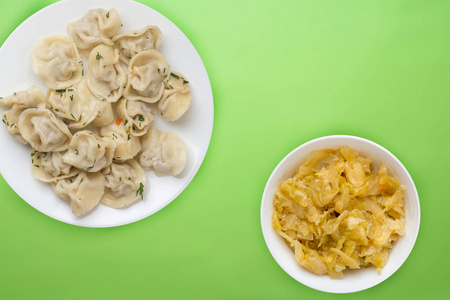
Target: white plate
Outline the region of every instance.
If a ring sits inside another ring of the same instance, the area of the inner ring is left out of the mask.
[[[49,34],[67,34],[66,25],[69,21],[81,18],[91,8],[117,9],[123,24],[121,32],[141,28],[147,25],[156,25],[161,29],[163,36],[160,50],[171,66],[171,70],[183,73],[190,82],[192,94],[192,103],[187,113],[176,122],[167,122],[159,118],[155,122],[159,130],[172,130],[185,142],[188,152],[188,162],[184,171],[177,177],[166,176],[158,177],[151,172],[147,172],[147,184],[144,199],[125,209],[115,209],[100,205],[91,213],[81,218],[74,217],[68,204],[53,193],[49,185],[36,180],[31,173],[30,153],[32,148],[20,144],[8,134],[4,125],[0,126],[0,171],[4,178],[20,197],[41,212],[57,220],[76,225],[90,227],[108,227],[126,224],[140,220],[160,210],[172,201],[186,188],[197,172],[207,152],[212,132],[214,114],[212,93],[208,75],[199,55],[187,37],[168,19],[151,8],[130,0],[65,0],[53,4],[37,12],[21,24],[7,39],[0,50],[0,67],[2,71],[0,77],[0,96],[6,96],[35,84],[47,90],[43,80],[34,74],[30,65],[30,56],[36,42],[42,37]],[[8,108],[0,106],[0,112],[2,113]]]
[[[310,141],[300,146],[287,155],[275,168],[266,185],[261,203],[261,225],[265,241],[273,257],[283,270],[296,280],[305,285],[321,291],[333,293],[349,293],[363,290],[376,285],[387,279],[402,266],[412,250],[418,235],[420,223],[420,206],[418,194],[414,183],[407,170],[397,158],[387,150],[374,142],[354,136],[338,135],[334,136],[327,136]],[[311,151],[327,148],[337,148],[343,145],[347,145],[355,149],[360,155],[369,157],[376,169],[383,162],[387,165],[389,172],[395,177],[399,179],[406,188],[405,197],[405,234],[394,245],[390,253],[389,260],[382,270],[381,274],[377,274],[376,267],[364,268],[357,270],[345,270],[343,279],[336,280],[330,279],[327,275],[319,276],[312,273],[303,268],[296,262],[294,254],[282,237],[278,235],[272,224],[273,200],[275,192],[281,182],[293,176],[299,167],[305,160]]]

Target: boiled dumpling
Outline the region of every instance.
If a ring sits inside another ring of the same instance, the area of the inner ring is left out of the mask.
[[[152,126],[145,136],[141,136],[142,151],[140,155],[140,164],[144,167],[152,168],[157,175],[168,174],[175,176],[182,172],[186,164],[187,158],[187,151],[184,142],[175,134],[169,131],[165,132],[157,130],[155,126]]]
[[[32,171],[36,179],[45,182],[56,182],[57,180],[75,176],[77,174],[81,171],[63,162],[62,157],[64,154],[64,152],[42,152],[34,151],[31,153]]]
[[[98,108],[97,115],[91,123],[91,125],[95,126],[96,127],[100,127],[105,126],[113,122],[114,118],[114,114],[113,110],[112,105],[111,103],[105,100],[98,100]]]
[[[2,122],[4,123],[9,134],[18,141],[23,144],[27,144],[28,143],[22,136],[19,130],[18,125],[18,121],[21,114],[25,109],[18,105],[13,105],[11,109],[7,111],[4,112],[2,118]]]
[[[74,43],[70,38],[60,35],[50,35],[41,39],[32,51],[31,60],[31,65],[35,74],[43,78],[50,89],[63,89],[67,88],[81,80],[82,74],[82,60]]]
[[[77,47],[82,50],[88,52],[96,46],[102,44],[113,45],[111,38],[117,34],[121,27],[121,20],[116,10],[112,9],[107,11],[103,9],[91,9],[82,18],[68,24],[67,28],[69,35],[74,41]]]
[[[63,161],[68,164],[78,168],[87,172],[96,172],[110,165],[113,159],[115,144],[109,140],[99,137],[89,130],[85,130],[75,133],[69,145],[69,149],[66,154],[63,155]]]
[[[90,173],[81,171],[73,177],[59,180],[55,183],[51,183],[51,187],[57,195],[70,203],[73,214],[78,217],[93,209],[99,202],[104,192],[105,181],[104,177],[100,172]]]
[[[167,82],[161,99],[157,102],[156,107],[157,111],[162,118],[168,121],[174,121],[180,118],[188,109],[191,103],[192,96],[189,83],[181,73],[174,72],[170,74],[169,80]]]
[[[114,43],[114,47],[120,51],[120,60],[128,65],[130,61],[134,56],[140,52],[153,49],[158,51],[162,38],[162,34],[160,30],[157,26],[147,26],[139,30],[129,31],[121,34],[113,38],[112,40]]]
[[[35,149],[42,152],[61,151],[67,150],[72,135],[67,126],[64,122],[56,118],[54,114],[49,110],[42,107],[36,108],[29,108],[23,111],[20,115],[18,123],[18,128],[23,138]]]
[[[150,104],[137,100],[132,101],[125,99],[121,99],[117,104],[116,109],[118,114],[124,121],[124,125],[129,128],[130,133],[135,136],[141,136],[145,134],[153,123],[154,119],[154,112]]]
[[[139,138],[130,134],[126,127],[122,124],[118,125],[115,123],[110,124],[110,125],[100,128],[100,134],[104,139],[108,139],[116,145],[114,155],[114,160],[119,161],[124,161],[132,158],[137,155],[141,149],[141,144]]]
[[[0,104],[10,106],[16,105],[23,108],[28,108],[37,107],[39,104],[44,102],[45,96],[44,92],[37,86],[34,85],[26,90],[16,92],[8,97],[0,98]]]
[[[38,86],[32,86],[26,90],[17,92],[9,96],[4,98],[0,98],[0,104],[3,105],[12,106],[11,109],[3,113],[2,120],[5,125],[7,130],[10,135],[23,144],[27,144],[27,142],[20,133],[18,126],[18,121],[21,113],[27,108],[37,107],[40,104],[44,102],[45,96],[43,92]]]
[[[94,94],[101,99],[105,99],[109,102],[116,102],[123,94],[125,88],[127,79],[126,73],[119,61],[119,54],[117,49],[104,45],[100,45],[93,49],[89,56],[89,62],[87,78],[89,87]]]
[[[55,115],[61,118],[64,118],[70,121],[69,126],[71,128],[81,128],[92,122],[96,118],[98,109],[100,102],[91,92],[87,85],[86,79],[82,79],[79,83],[67,89],[61,90],[49,90],[47,95],[46,104],[47,108],[53,111]]]
[[[130,62],[127,74],[128,78],[128,82],[124,94],[125,98],[131,100],[141,100],[150,103],[155,103],[160,99],[164,90],[165,83],[168,79],[170,72],[170,68],[166,60],[161,53],[155,50],[149,50],[138,53]]]
[[[134,160],[129,160],[122,164],[113,163],[102,172],[105,177],[105,191],[101,200],[101,204],[111,207],[118,208],[126,207],[140,198],[143,199],[143,195],[146,184],[146,176],[140,165]]]

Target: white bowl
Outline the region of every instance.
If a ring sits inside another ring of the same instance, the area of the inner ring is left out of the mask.
[[[270,176],[264,191],[261,207],[261,223],[263,235],[270,252],[282,269],[297,281],[316,290],[333,293],[349,293],[364,290],[380,283],[392,275],[405,261],[413,248],[418,234],[420,222],[420,207],[418,194],[413,181],[407,170],[397,158],[387,150],[375,143],[365,139],[353,136],[335,135],[337,136],[327,136],[310,141],[300,146],[287,155],[278,165]],[[327,275],[319,276],[312,273],[303,268],[296,262],[293,251],[288,247],[283,238],[278,235],[272,225],[273,200],[275,191],[282,181],[294,175],[299,165],[304,162],[310,151],[326,148],[337,148],[342,145],[347,145],[357,150],[360,155],[369,157],[377,168],[382,161],[386,164],[391,175],[399,179],[406,188],[405,197],[405,235],[398,240],[391,251],[389,261],[382,270],[381,274],[377,274],[376,267],[364,268],[357,270],[346,270],[342,279],[330,279]]]

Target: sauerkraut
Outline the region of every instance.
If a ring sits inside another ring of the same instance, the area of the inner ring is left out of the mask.
[[[357,269],[374,265],[379,273],[386,264],[394,242],[405,233],[404,196],[405,187],[395,178],[389,175],[386,165],[382,163],[376,171],[370,159],[359,156],[357,152],[348,146],[343,146],[336,150],[326,149],[313,151],[299,168],[294,176],[282,182],[274,196],[273,226],[291,248],[298,263],[307,270],[318,275],[328,274],[333,279],[342,278],[344,269]]]

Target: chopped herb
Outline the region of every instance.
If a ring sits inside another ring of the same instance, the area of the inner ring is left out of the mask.
[[[103,58],[100,54],[101,53],[97,52],[96,59],[97,60],[99,60]]]
[[[97,147],[100,148],[102,147],[98,144]]]
[[[121,27],[123,27],[123,24],[121,24]]]
[[[127,125],[128,121],[129,120],[125,120],[124,125]]]
[[[106,15],[107,18],[109,18],[109,11]]]
[[[14,123],[12,123],[11,126],[12,127],[16,124]]]
[[[142,122],[143,121],[145,120],[143,116],[141,114],[138,119],[138,120]]]
[[[86,168],[86,171],[88,171],[92,170],[92,167],[93,169],[96,161],[96,159],[94,159],[93,165]]]
[[[108,178],[106,176],[104,177],[107,182],[109,182]]]
[[[81,60],[78,62],[82,64],[84,62]]]
[[[128,136],[127,140],[130,140],[131,136],[130,138],[130,134],[128,134]]]
[[[80,114],[79,118],[79,122],[80,120],[81,122],[82,114]]]
[[[43,152],[43,157],[42,155],[43,158],[47,156],[47,152]]]
[[[138,35],[136,34],[138,33],[134,32],[135,35]]]
[[[73,180],[69,178],[68,181],[69,179],[70,183],[73,183]]]
[[[166,68],[164,68],[163,73],[166,73]]]
[[[75,96],[71,95],[70,98],[71,101],[73,101],[73,97]]]
[[[72,118],[76,120],[75,116],[71,113]]]
[[[131,178],[129,176],[128,179],[129,180],[131,181]]]
[[[76,155],[80,154],[79,153],[78,149],[73,149],[76,151]]]
[[[33,165],[38,168],[39,168],[39,165],[35,165],[37,164]]]
[[[158,73],[160,73],[160,69],[159,68],[157,69]]]
[[[61,94],[66,92],[66,89],[58,89],[54,90],[58,93],[62,93]]]
[[[170,89],[173,89],[173,87],[169,84]]]
[[[14,92],[13,95],[16,95],[16,92]]]
[[[124,48],[121,48],[121,51],[124,51]]]
[[[0,99],[3,99],[3,97],[0,97]]]
[[[141,182],[140,185],[139,189],[136,191],[136,196],[140,195],[141,196],[141,200],[143,200],[144,186]]]
[[[84,125],[82,126],[86,125],[86,123],[85,121],[82,125]]]
[[[84,69],[82,69],[82,76],[84,76]]]
[[[147,37],[146,35],[146,39],[149,39],[148,35]]]
[[[119,177],[119,182],[121,182],[121,177]]]
[[[136,130],[135,125],[133,123],[132,129],[135,130]]]
[[[117,139],[117,136],[113,133],[112,132],[113,138]]]
[[[166,76],[168,75],[164,75],[164,78],[168,77]]]
[[[186,84],[190,82],[186,80],[183,80],[183,84]]]
[[[31,156],[34,156],[35,155],[37,151],[35,151],[31,153]]]
[[[68,88],[70,89],[68,89],[66,90],[70,92],[74,90],[72,88]]]
[[[56,112],[59,112],[59,109],[55,109]]]
[[[170,73],[170,75],[176,79],[180,79],[181,78],[177,75],[173,73]]]
[[[32,159],[32,163],[34,164],[34,159]]]

